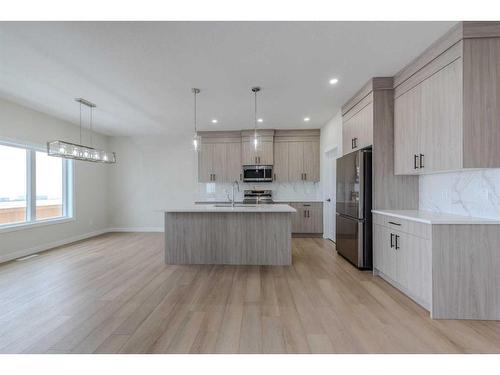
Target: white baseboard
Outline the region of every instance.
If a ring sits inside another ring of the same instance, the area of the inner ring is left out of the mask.
[[[120,228],[108,228],[107,232],[164,232],[164,228],[162,227],[124,227]]]
[[[107,229],[103,229],[84,234],[67,238],[57,241],[46,244],[36,246],[31,248],[19,250],[14,252],[3,255],[0,255],[0,263],[9,261],[15,259],[33,254],[40,252],[71,243],[103,234],[110,231]]]

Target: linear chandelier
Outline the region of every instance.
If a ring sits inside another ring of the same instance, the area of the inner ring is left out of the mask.
[[[82,98],[77,98],[74,100],[80,103],[80,144],[72,143],[60,140],[56,140],[47,142],[47,154],[50,156],[94,162],[109,163],[116,163],[116,156],[114,152],[110,152],[98,149],[92,147],[92,114],[93,110],[96,106],[95,104]],[[82,144],[82,104],[90,108],[90,123],[89,127],[90,133],[90,146],[86,146]]]

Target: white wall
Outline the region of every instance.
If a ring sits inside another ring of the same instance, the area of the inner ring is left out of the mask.
[[[84,162],[76,162],[74,171],[75,181],[75,221],[8,232],[0,233],[0,261],[3,261],[46,249],[57,245],[89,236],[106,230],[108,222],[107,200],[108,194],[108,182],[107,173],[109,166],[101,164]],[[72,124],[4,100],[0,100],[0,139],[12,140],[21,143],[26,142],[43,146],[48,140],[59,139],[74,141],[78,140],[79,132],[78,127]],[[94,145],[107,148],[107,137],[94,134]],[[8,178],[8,176],[0,176],[0,183],[2,178]]]
[[[320,148],[320,176],[322,196],[324,200],[330,197],[329,184],[331,189],[335,189],[335,172],[332,173],[331,166],[332,168],[331,162],[327,157],[327,153],[336,154],[338,158],[342,153],[342,118],[340,110],[336,115],[331,118],[321,129]],[[324,234],[330,233],[333,229],[333,238],[335,234],[335,201],[328,203],[325,202],[323,211],[324,217]],[[329,178],[333,182],[328,183]]]
[[[110,227],[118,229],[154,230],[162,230],[163,222],[163,216],[159,209],[178,204],[190,204],[196,200],[197,184],[196,180],[197,166],[196,154],[191,149],[191,138],[188,134],[178,136],[153,136],[111,137],[110,146],[117,154],[117,162],[110,171]]]

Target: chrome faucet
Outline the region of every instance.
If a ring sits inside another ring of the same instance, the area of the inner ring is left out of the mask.
[[[235,205],[235,184],[239,193],[239,183],[236,179],[232,184],[232,197],[231,206],[234,207]]]

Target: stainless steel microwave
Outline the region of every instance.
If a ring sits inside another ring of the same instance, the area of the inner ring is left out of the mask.
[[[244,165],[243,168],[243,182],[272,182],[273,180],[272,165]]]

